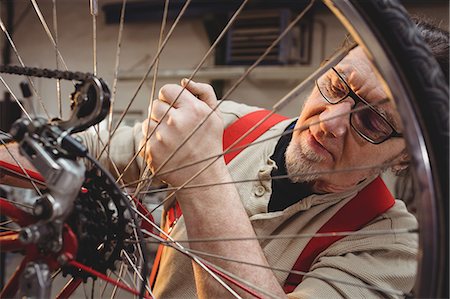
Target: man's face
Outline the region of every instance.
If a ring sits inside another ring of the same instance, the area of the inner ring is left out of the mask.
[[[354,101],[349,97],[337,104],[329,104],[315,87],[305,104],[296,125],[292,140],[288,147],[286,154],[286,164],[289,174],[307,173],[312,175],[302,177],[294,176],[293,180],[313,182],[313,189],[317,192],[336,192],[348,189],[380,170],[363,170],[338,172],[342,170],[383,164],[399,156],[405,146],[403,138],[391,138],[378,145],[370,143],[364,139],[351,127],[349,113],[354,105]],[[388,98],[380,82],[373,71],[369,62],[361,48],[357,47],[350,52],[335,68],[344,78],[355,93],[369,103],[373,103]],[[375,106],[392,124],[397,132],[401,132],[400,118],[391,102]],[[311,125],[306,129],[302,131],[298,129],[307,125]],[[314,174],[312,173],[332,171],[330,173]],[[336,117],[343,114],[346,116]]]

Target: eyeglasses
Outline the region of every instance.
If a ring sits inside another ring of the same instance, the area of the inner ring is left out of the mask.
[[[350,116],[350,126],[363,138],[373,144],[379,144],[387,140],[392,137],[404,137],[401,133],[397,132],[391,123],[377,110],[373,106],[356,94],[342,76],[335,68],[332,68],[316,81],[316,85],[320,93],[325,100],[332,105],[337,104],[348,97],[354,100],[354,104]]]

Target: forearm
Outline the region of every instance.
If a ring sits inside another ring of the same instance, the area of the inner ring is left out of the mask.
[[[120,127],[110,139],[108,131],[102,131],[99,138],[97,134],[89,131],[85,131],[76,135],[81,139],[83,144],[88,148],[90,154],[98,159],[98,160],[113,176],[118,177],[123,174],[121,179],[126,182],[130,182],[139,179],[140,170],[139,167],[143,164],[140,157],[134,157],[138,147],[137,145],[141,138],[140,126],[139,124],[136,128],[124,126]]]
[[[192,190],[181,191],[177,197],[183,211],[189,239],[227,238],[244,237],[249,239],[244,241],[204,242],[195,242],[190,244],[190,248],[220,256],[237,261],[243,261],[253,264],[268,266],[267,261],[259,244],[255,237],[254,231],[234,185],[230,184]],[[246,264],[205,257],[210,262],[238,276],[252,285],[258,286],[278,299],[286,296],[271,270]],[[222,287],[203,269],[194,263],[196,284],[200,298],[222,298],[230,294]],[[208,170],[207,175],[203,176],[203,180],[214,181],[230,181],[231,178],[224,164],[216,161],[216,166]],[[255,297],[232,285],[233,289],[244,297]],[[255,292],[268,297],[256,290]]]

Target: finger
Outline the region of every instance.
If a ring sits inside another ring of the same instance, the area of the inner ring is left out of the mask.
[[[148,112],[151,119],[156,122],[160,123],[163,119],[163,118],[167,118],[170,117],[171,109],[174,109],[169,104],[161,100],[157,99],[155,99],[150,107]]]
[[[146,119],[142,122],[141,127],[143,135],[143,140],[145,141],[150,136],[156,127],[158,123],[154,121],[149,119]]]
[[[175,84],[166,84],[160,89],[159,94],[159,99],[169,104],[176,108],[184,106],[189,106],[194,105],[198,100],[193,94],[186,89],[179,85]]]
[[[139,155],[144,158],[145,158],[146,163],[147,162],[149,155],[150,147],[150,145],[147,141],[146,143],[146,138],[144,138],[140,140],[139,145],[140,150]]]
[[[185,78],[181,80],[181,85],[191,92],[191,93],[195,95],[201,100],[206,103],[209,107],[213,109],[216,107],[217,103],[217,98],[214,91],[213,87],[210,85],[205,83],[201,83],[195,82],[191,80],[189,82],[189,80]]]
[[[152,162],[151,149],[151,147],[150,136],[156,126],[155,122],[148,119],[145,119],[142,123],[141,125],[143,136],[139,143],[140,152],[139,153],[140,156],[143,157],[147,164],[148,165],[150,166]]]

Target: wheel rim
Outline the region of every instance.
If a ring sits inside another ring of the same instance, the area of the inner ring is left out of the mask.
[[[404,79],[392,68],[398,65],[396,61],[386,55],[387,51],[380,45],[378,36],[371,30],[351,3],[347,1],[325,2],[338,15],[345,14],[347,22],[343,22],[350,32],[355,32],[355,38],[361,40],[361,45],[370,45],[370,49],[365,46],[366,51],[370,57],[377,57],[373,61],[385,82],[389,82],[389,88],[401,114],[403,123],[407,124],[404,129],[410,155],[412,156],[412,163],[415,185],[415,193],[420,205],[419,209],[428,212],[420,214],[419,221],[420,232],[419,236],[420,256],[418,268],[418,278],[415,289],[415,296],[422,297],[434,297],[439,296],[442,289],[442,278],[445,261],[442,257],[442,244],[446,239],[438,237],[445,235],[445,227],[442,222],[444,215],[440,214],[439,204],[436,200],[442,198],[439,191],[436,192],[436,173],[433,173],[429,157],[429,147],[430,141],[426,142],[423,133],[423,126],[418,118],[417,107],[413,106],[410,99],[416,97],[405,86]]]

